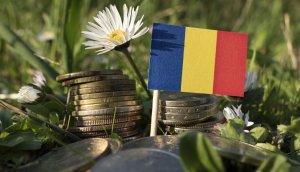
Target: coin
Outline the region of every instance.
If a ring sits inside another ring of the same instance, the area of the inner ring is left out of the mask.
[[[113,153],[114,154],[118,152],[122,149],[122,143],[119,141],[115,139],[107,138],[108,139],[104,139],[108,141],[110,150],[112,154]]]
[[[138,134],[140,135],[136,135],[124,138],[122,140],[123,143],[129,142],[142,137],[142,135]]]
[[[136,129],[136,126],[129,126],[131,127],[116,128],[115,127],[113,131],[111,128],[106,130],[95,131],[79,132],[73,133],[80,137],[84,137],[101,136],[109,136],[112,132],[115,133],[119,133],[123,132],[132,131]]]
[[[137,111],[123,112],[116,112],[118,113],[114,114],[115,113],[102,115],[86,116],[74,116],[72,117],[76,120],[100,120],[110,118],[108,119],[113,119],[115,115],[116,118],[123,118],[135,116],[142,114],[142,111],[140,110]]]
[[[243,163],[250,164],[258,166],[259,165],[270,157],[274,155],[274,153],[265,149],[259,148],[259,147],[235,140],[229,139],[215,135],[211,134],[204,134],[211,142],[215,150],[223,157],[230,159],[236,160]],[[135,150],[137,148],[154,148],[166,151],[179,155],[179,144],[180,140],[177,135],[170,135],[164,136],[160,135],[160,136],[149,137],[145,137],[134,140],[123,145],[123,150],[127,150],[131,149]]]
[[[123,79],[128,79],[128,76],[124,75],[95,75],[97,76],[92,76],[77,78],[65,81],[62,82],[62,86],[66,86],[79,84],[84,83],[98,81],[112,79],[120,80]]]
[[[107,70],[91,71],[85,71],[70,73],[60,75],[56,77],[56,81],[61,82],[63,81],[72,79],[77,78],[90,76],[97,75],[121,75],[123,74],[121,70],[115,69],[117,70]]]
[[[209,95],[201,94],[183,93],[175,93],[163,92],[161,96],[159,102],[161,106],[166,106],[179,107],[196,106],[200,104],[204,104],[208,102],[210,98],[210,96]]]
[[[73,127],[69,128],[69,131],[75,133],[80,132],[84,132],[99,131],[103,131],[109,129],[111,129],[112,127],[112,125],[98,125],[100,126],[96,126],[80,127]],[[121,128],[135,126],[136,124],[136,122],[128,122],[124,123],[120,123],[114,124],[114,128]]]
[[[139,105],[140,103],[140,101],[136,101],[135,100],[131,101],[123,101],[117,102],[103,103],[99,104],[83,105],[75,106],[75,110],[79,110],[77,111],[84,110],[95,110],[103,108],[110,108],[124,106],[128,106]]]
[[[73,100],[77,100],[94,99],[103,98],[107,97],[122,96],[136,96],[136,91],[134,90],[130,90],[132,91],[121,91],[107,92],[95,93],[89,94],[77,95],[72,97]]]
[[[221,123],[225,122],[226,119],[225,119],[223,114],[221,113],[222,112],[218,113],[218,115],[211,117],[207,121],[193,125],[187,126],[177,126],[175,127],[179,127],[183,129],[191,129],[206,128],[214,126],[217,123]]]
[[[131,85],[136,83],[134,82],[136,81],[127,79],[123,79],[121,80],[107,80],[91,82],[77,85],[71,86],[74,88],[80,89],[81,88],[85,88],[94,87],[103,86],[120,85]]]
[[[215,108],[207,110],[202,111],[197,113],[191,113],[181,114],[171,113],[159,114],[160,119],[167,120],[183,120],[181,121],[190,120],[201,119],[205,119],[214,115],[218,114],[218,109],[216,106]]]
[[[74,121],[74,126],[86,126],[101,125],[105,124],[120,123],[132,121],[137,121],[141,119],[141,116],[133,116],[129,117],[118,118],[120,117],[113,118],[110,118],[98,120],[82,120]]]
[[[184,121],[180,120],[165,120],[159,119],[158,121],[163,124],[166,125],[173,125],[171,126],[175,125],[177,126],[177,125],[181,126],[188,125],[196,124],[201,122],[207,119],[208,118],[203,118],[205,119],[201,119],[187,120]]]
[[[93,104],[104,103],[115,102],[124,101],[135,100],[138,98],[135,96],[120,96],[118,97],[108,97],[95,99],[91,99],[81,100],[73,101],[74,105],[84,105]]]
[[[121,151],[117,154],[108,157],[102,160],[98,161],[95,165],[91,170],[91,172],[96,172],[101,171],[110,172],[123,171],[138,172],[142,171],[143,172],[164,172],[168,171],[177,172],[184,172],[181,165],[179,156],[159,149],[139,148],[136,149],[130,149]]]
[[[159,136],[148,137],[144,137],[136,139],[132,141],[128,142],[123,145],[123,150],[141,148],[155,148],[173,153],[179,155],[179,141],[180,141],[177,135],[167,135],[161,136],[163,135],[157,135]]]
[[[108,108],[101,109],[95,110],[79,111],[73,111],[72,114],[74,116],[86,116],[101,115],[105,115],[117,113],[122,112],[128,112],[141,110],[143,109],[143,105],[137,105],[135,106],[126,106],[122,107]]]
[[[133,136],[139,134],[139,131],[138,130],[135,130],[126,132],[118,133],[117,133],[120,137],[124,138]]]
[[[45,154],[40,157],[35,161],[23,167],[22,166],[20,171],[25,171],[36,172],[40,171],[47,172],[51,172],[56,171],[54,172],[77,171],[85,171],[93,166],[93,162],[104,156],[108,154],[110,150],[108,141],[106,139],[94,138],[86,139],[57,148]]]
[[[212,99],[210,103],[196,106],[188,107],[168,107],[166,106],[160,107],[160,112],[163,113],[178,113],[176,114],[180,113],[184,114],[189,113],[193,113],[202,112],[200,111],[216,108],[218,105],[218,101],[216,99]]]
[[[159,111],[159,113],[168,114],[174,114],[172,113],[179,114],[183,114],[196,113],[203,112],[201,111],[217,108],[218,105],[214,103],[215,104],[207,104],[199,106],[189,107],[161,107]]]
[[[178,125],[171,131],[174,131],[179,134],[180,133],[187,131],[195,131],[206,132],[210,132],[214,131],[214,128],[213,128],[217,123],[221,123],[225,122],[225,119],[222,113],[219,113],[217,116],[211,117],[207,120],[204,122],[199,123],[194,125],[186,126],[178,126]]]
[[[96,138],[94,137],[101,138],[109,138],[111,137],[110,133],[92,133],[94,134],[90,133],[91,134],[83,133],[79,133],[75,134],[82,138],[87,138],[92,137]],[[123,138],[123,137],[127,137],[135,135],[139,133],[137,130],[133,130],[131,131],[114,131],[114,133],[115,133],[119,136]]]
[[[258,166],[269,158],[273,156],[274,156],[274,152],[269,151],[265,149],[243,142],[241,142],[237,140],[229,139],[211,134],[205,134],[210,140],[214,147],[222,157],[226,157],[226,158],[238,161],[242,163],[244,163]]]
[[[113,85],[115,86],[105,87],[94,87],[78,89],[72,89],[71,87],[70,95],[74,96],[80,94],[80,95],[85,94],[97,93],[102,92],[120,91],[131,91],[136,90],[135,85]]]
[[[213,128],[211,127],[204,127],[202,128],[190,128],[192,129],[188,128],[189,129],[185,128],[176,128],[173,130],[177,133],[175,134],[180,134],[184,132],[194,132],[192,131],[204,132],[209,133],[213,131]]]

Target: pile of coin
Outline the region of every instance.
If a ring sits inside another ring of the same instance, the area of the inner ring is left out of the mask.
[[[75,106],[75,110],[72,113],[71,128],[70,126],[69,131],[82,138],[98,137],[103,138],[110,137],[111,133],[115,133],[124,139],[135,138],[139,135],[137,128],[137,121],[141,119],[143,107],[137,97],[135,83],[135,81],[128,79],[128,76],[124,75],[121,70],[103,70],[99,71],[85,71],[60,75],[56,79],[57,81],[62,83],[62,85],[69,88],[69,93],[70,101]]]
[[[188,93],[177,93],[163,92],[160,98],[159,103],[159,122],[164,125],[166,130],[172,133],[172,132],[179,133],[185,131],[195,131],[210,132],[216,124],[223,122],[225,120],[223,115],[219,113],[218,106],[218,97],[213,95],[196,94]]]

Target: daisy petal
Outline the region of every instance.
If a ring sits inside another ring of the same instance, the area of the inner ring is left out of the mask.
[[[139,37],[145,34],[149,29],[146,27],[142,28],[143,24],[143,20],[144,16],[143,16],[135,23],[139,9],[139,7],[134,8],[130,6],[129,9],[125,3],[123,6],[123,21],[120,14],[116,6],[117,5],[110,5],[103,10],[98,12],[96,17],[94,17],[94,23],[89,21],[86,27],[88,31],[83,31],[82,35],[89,40],[83,43],[86,49],[98,49],[95,53],[101,54],[105,53],[113,49],[117,46],[122,45],[131,40]]]
[[[135,39],[143,35],[148,32],[149,29],[147,28],[143,28],[142,30],[133,36],[132,35],[132,39]]]

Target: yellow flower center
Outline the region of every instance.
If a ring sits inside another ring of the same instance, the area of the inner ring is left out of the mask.
[[[124,42],[122,38],[124,36],[125,38],[126,34],[124,31],[123,31],[119,29],[117,30],[116,30],[109,34],[108,36],[112,42],[113,39],[113,41],[117,41],[121,43],[125,43]]]

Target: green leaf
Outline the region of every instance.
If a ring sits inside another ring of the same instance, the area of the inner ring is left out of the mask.
[[[290,171],[291,165],[287,162],[287,158],[281,155],[277,155],[270,157],[270,158],[262,163],[258,169],[257,172],[286,172]]]
[[[55,113],[59,114],[62,119],[62,115],[65,109],[65,107],[64,103],[60,101],[60,100],[53,95],[47,94],[45,99],[44,99],[41,101],[34,104],[24,104],[22,105],[29,109],[36,114],[38,114],[43,116],[47,119],[48,119],[51,113]]]
[[[291,150],[295,151],[296,152],[295,159],[297,159],[299,162],[300,158],[300,152],[296,150],[300,150],[300,138],[299,137],[295,137],[292,141]]]
[[[300,118],[298,118],[293,120],[292,119],[291,125],[286,128],[287,131],[294,134],[299,135],[300,135]]]
[[[11,133],[4,138],[0,140],[0,149],[2,150],[6,148],[14,148],[14,150],[36,150],[40,149],[42,144],[41,141],[38,140],[33,132],[29,131],[23,131],[19,132]]]
[[[297,149],[295,150],[300,149],[300,139],[298,136],[296,139],[295,137],[294,144],[294,148]]]
[[[50,114],[50,110],[46,107],[42,104],[44,103],[39,103],[37,104],[32,105],[30,104],[23,104],[23,106],[27,108],[31,111],[36,114],[39,114],[47,118],[48,118],[49,114]]]
[[[281,124],[279,125],[277,125],[277,130],[279,133],[280,134],[285,134],[288,130],[288,126]]]
[[[12,120],[11,119],[12,115],[10,111],[8,110],[4,110],[0,111],[0,125],[1,123],[0,131],[3,130],[12,124]]]
[[[269,150],[275,152],[280,152],[277,148],[277,147],[269,143],[257,143],[256,146],[259,147]]]
[[[10,132],[17,132],[21,130],[27,130],[29,129],[28,125],[28,121],[26,120],[22,120],[24,121],[21,121],[10,126],[5,129],[5,131]]]
[[[4,131],[5,132],[0,132],[0,140],[3,139],[9,135],[9,133]]]
[[[250,132],[252,136],[256,139],[256,142],[265,142],[266,138],[267,140],[268,134],[268,130],[266,128],[262,127],[256,127],[252,129],[251,128]]]
[[[207,172],[223,172],[224,170],[223,164],[221,159],[217,152],[213,149],[213,147],[211,143],[204,135],[200,133],[196,133],[192,132],[193,133],[185,133],[181,139],[180,142],[180,160],[183,167],[187,172],[196,172],[200,171]]]
[[[49,117],[49,119],[50,123],[51,123],[58,126],[59,124],[59,118],[58,114],[54,113],[51,113]]]
[[[236,118],[234,119],[229,121],[228,123],[224,124],[223,128],[221,130],[221,136],[228,138],[237,140],[245,142],[251,144],[255,144],[255,138],[250,135],[249,133],[245,133],[244,130],[245,126],[245,122],[241,119],[240,118]]]
[[[54,81],[55,79],[55,78],[58,74],[56,70],[53,68],[47,63],[41,59],[37,57],[27,44],[22,41],[9,27],[5,25],[0,22],[0,37],[2,38],[16,50],[15,52],[16,52],[22,57],[30,64],[36,68],[36,69],[41,70],[47,75],[53,79]]]
[[[22,137],[17,137],[9,135],[7,136],[3,139],[1,139],[0,143],[0,147],[14,147],[19,144],[23,142],[24,140],[24,138]]]

